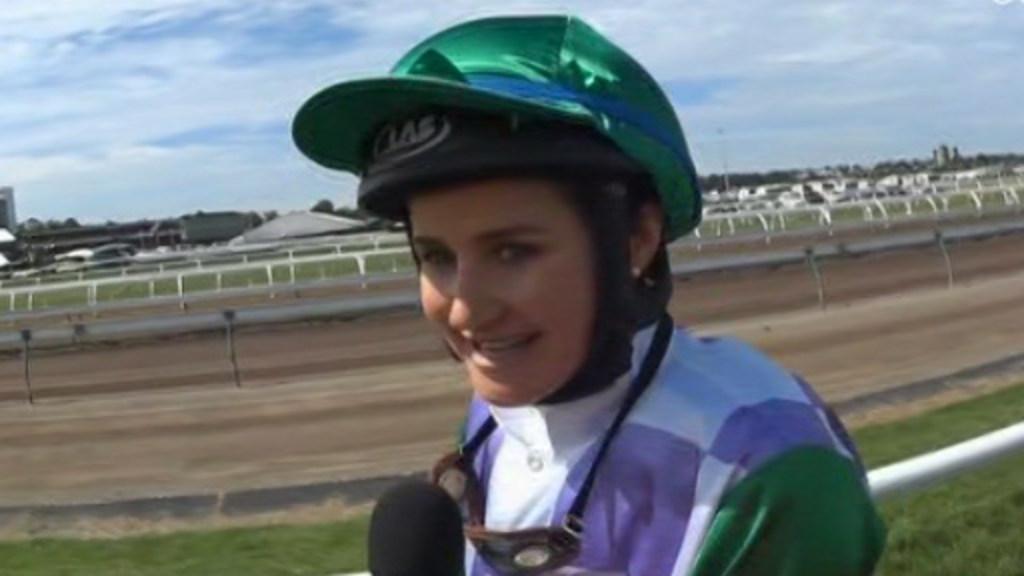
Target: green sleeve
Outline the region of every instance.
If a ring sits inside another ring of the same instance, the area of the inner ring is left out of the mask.
[[[878,515],[859,471],[852,462],[831,450],[809,447],[792,450],[767,462],[725,494],[697,556],[693,576],[866,576],[871,575],[884,547],[886,530]]]

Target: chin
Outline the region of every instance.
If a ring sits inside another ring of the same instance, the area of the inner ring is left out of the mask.
[[[516,407],[534,404],[546,397],[549,393],[530,390],[523,386],[512,383],[501,383],[485,378],[470,376],[470,383],[475,392],[484,400],[491,405],[502,407]]]

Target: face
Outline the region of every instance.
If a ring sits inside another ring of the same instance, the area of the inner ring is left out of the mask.
[[[594,320],[596,295],[593,255],[587,230],[562,189],[552,181],[526,179],[493,179],[436,189],[414,196],[409,205],[414,249],[420,261],[420,293],[426,317],[438,327],[466,369],[471,386],[486,401],[503,407],[535,403],[555,391],[575,373],[587,355]]]

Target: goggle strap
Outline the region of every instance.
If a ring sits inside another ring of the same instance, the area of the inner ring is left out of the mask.
[[[598,471],[612,441],[633,407],[650,384],[666,353],[672,332],[673,322],[669,314],[664,314],[659,321],[652,343],[645,357],[640,370],[632,385],[628,395],[603,439],[593,463],[573,503],[568,512],[567,517],[581,519]],[[582,520],[579,524],[582,533]]]

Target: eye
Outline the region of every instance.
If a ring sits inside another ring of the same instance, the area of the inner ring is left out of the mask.
[[[497,246],[495,253],[497,258],[501,263],[514,264],[519,263],[527,260],[536,255],[539,251],[537,247],[531,245],[519,243],[508,243]]]
[[[455,257],[450,251],[439,248],[426,248],[428,249],[419,250],[417,255],[422,265],[437,268],[448,267],[454,265],[455,261]]]

